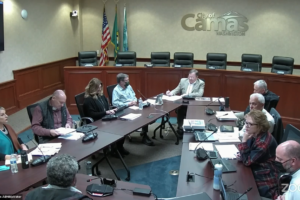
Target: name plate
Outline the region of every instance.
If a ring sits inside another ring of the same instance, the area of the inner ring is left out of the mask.
[[[254,70],[247,68],[243,68],[242,72],[243,71],[250,72]]]
[[[286,74],[285,73],[284,71],[278,71],[275,73],[282,75]]]

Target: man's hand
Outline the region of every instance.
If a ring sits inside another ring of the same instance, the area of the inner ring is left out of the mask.
[[[107,113],[105,114],[115,114],[115,110],[109,110],[105,112]]]
[[[166,95],[171,96],[172,95],[170,91],[168,91],[170,90],[166,91]]]
[[[65,128],[71,128],[71,126],[67,123],[65,126]]]
[[[275,200],[285,200],[285,196],[283,195],[282,195],[278,196],[279,197]]]
[[[253,134],[249,134],[248,132],[245,132],[243,136],[242,142],[245,142],[252,137],[253,137]]]
[[[27,151],[28,149],[26,145],[25,144],[21,144],[22,150],[23,150]]]
[[[132,106],[137,104],[137,102],[133,101],[131,102],[129,102],[128,106]]]
[[[56,136],[61,135],[55,130],[54,129],[50,130],[50,132],[51,136],[55,137]]]

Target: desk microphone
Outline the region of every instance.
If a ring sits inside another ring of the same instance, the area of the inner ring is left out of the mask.
[[[85,134],[87,135],[83,137],[82,142],[86,142],[91,141],[97,138],[98,134],[95,132],[96,133],[92,132],[87,134]]]
[[[33,142],[32,142],[32,138],[31,140],[27,134],[28,139],[34,144],[34,146],[35,146],[39,149],[43,156],[40,157],[36,159],[31,162],[31,166],[36,166],[41,165],[49,161],[51,157],[50,155],[46,155],[46,156],[44,155],[42,150],[40,149],[38,145],[37,145]]]
[[[251,186],[249,189],[248,189],[235,200],[238,200],[239,199],[253,189],[252,188]]]
[[[143,102],[143,107],[147,107],[151,105],[150,104],[149,102],[148,102],[144,104]],[[137,89],[137,90],[142,97],[144,97],[145,101],[146,100],[148,99]]]
[[[197,148],[198,146],[205,141],[211,136],[215,133],[216,133],[218,129],[215,130],[208,136],[203,140],[199,142],[197,146],[195,147],[194,152],[195,154],[197,150]],[[201,149],[200,147],[199,149]],[[203,150],[203,149],[202,148],[202,150]]]
[[[207,115],[211,115],[215,114],[215,111],[210,108],[208,108],[209,105],[217,101],[218,100],[213,100],[215,101],[212,101],[208,104],[205,106],[205,111]],[[219,101],[220,96],[218,99]]]

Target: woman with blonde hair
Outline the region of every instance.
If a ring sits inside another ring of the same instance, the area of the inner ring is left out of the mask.
[[[266,116],[262,111],[258,110],[251,110],[245,117],[245,126],[246,130],[243,136],[242,143],[238,145],[239,153],[237,157],[245,166],[251,167],[253,175],[255,179],[260,195],[267,198],[276,199],[278,194],[277,191],[277,182],[281,168],[277,165],[275,160],[276,156],[276,151],[277,143],[273,136],[267,131],[270,127],[269,123]]]
[[[97,78],[92,78],[89,82],[85,89],[85,100],[84,98],[83,108],[85,116],[90,117],[95,121],[98,120],[102,119],[105,115],[114,114],[117,109],[111,109],[109,108],[109,104],[107,99],[103,94],[103,86],[101,81]],[[117,147],[120,153],[124,156],[124,155],[128,155],[130,153],[126,150],[125,150],[123,146],[125,139],[122,139],[117,142]],[[118,154],[113,155],[116,157],[117,155]]]
[[[8,117],[4,108],[2,107],[0,107],[0,160],[5,160],[10,159],[11,154],[13,154],[18,152],[21,150],[28,150],[26,146],[23,142],[17,135],[10,125],[7,124],[8,118]]]

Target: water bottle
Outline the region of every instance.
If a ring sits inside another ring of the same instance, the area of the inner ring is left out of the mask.
[[[143,110],[143,102],[141,97],[140,96],[139,103],[139,110]]]
[[[14,173],[18,173],[17,157],[17,155],[16,154],[12,154],[10,158],[11,172]]]
[[[222,168],[223,168],[222,164],[215,164],[214,169],[214,176],[213,185],[213,189],[218,190],[220,190],[220,180],[222,177]]]
[[[23,150],[22,152],[21,150],[21,158],[22,164],[22,168],[25,169],[29,168],[28,157],[27,152]]]
[[[87,161],[86,164],[86,171],[87,175],[92,176],[92,166],[91,161]]]

